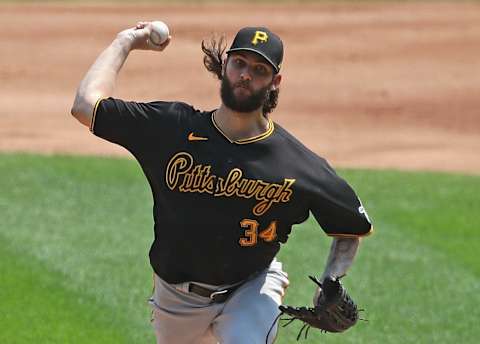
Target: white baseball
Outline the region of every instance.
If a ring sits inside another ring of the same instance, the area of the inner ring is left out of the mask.
[[[169,29],[167,25],[164,22],[160,21],[155,21],[151,22],[151,27],[150,40],[153,44],[157,45],[161,45],[163,43],[168,39],[169,35]]]

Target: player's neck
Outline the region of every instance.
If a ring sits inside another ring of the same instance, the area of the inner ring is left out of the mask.
[[[247,113],[242,113],[233,111],[224,105],[222,104],[218,110],[214,114],[214,119],[217,125],[228,138],[233,141],[250,138],[262,134],[268,130],[269,120],[265,118],[260,110]]]

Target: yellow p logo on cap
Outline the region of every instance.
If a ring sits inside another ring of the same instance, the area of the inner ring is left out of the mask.
[[[268,35],[266,32],[262,31],[256,31],[254,36],[251,42],[253,45],[257,45],[260,42],[264,43],[268,41]]]

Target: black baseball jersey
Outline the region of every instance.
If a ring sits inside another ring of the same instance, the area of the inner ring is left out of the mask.
[[[150,262],[156,274],[169,283],[194,281],[217,285],[237,282],[268,266],[290,234],[292,225],[305,221],[311,212],[325,232],[332,236],[362,236],[371,232],[371,225],[363,206],[350,186],[334,172],[327,162],[308,149],[279,125],[269,120],[268,130],[260,136],[232,142],[216,124],[212,111],[202,112],[185,103],[167,102],[135,103],[109,98],[96,103],[91,129],[94,134],[128,149],[139,162],[151,187],[154,204],[154,241],[150,250]]]

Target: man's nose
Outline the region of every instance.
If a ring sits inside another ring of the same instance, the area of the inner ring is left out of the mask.
[[[251,80],[251,76],[248,70],[248,67],[244,69],[240,74],[240,78],[243,80]]]

